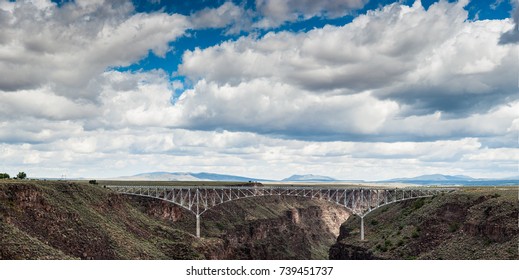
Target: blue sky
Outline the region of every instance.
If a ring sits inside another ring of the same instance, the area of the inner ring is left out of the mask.
[[[517,175],[519,166],[518,134],[519,128],[518,61],[517,0],[403,1],[348,0],[146,1],[99,0],[93,1],[10,1],[0,0],[0,171],[15,174],[22,170],[35,177],[114,177],[154,171],[213,172],[280,180],[293,174],[321,174],[343,179],[374,180],[436,173],[469,175],[475,177],[509,177]]]

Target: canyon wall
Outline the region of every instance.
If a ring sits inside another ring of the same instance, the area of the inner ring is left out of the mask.
[[[339,233],[340,225],[349,218],[349,213],[346,209],[325,201],[311,200],[305,198],[272,196],[274,197],[257,197],[228,202],[208,211],[201,216],[201,225],[202,239],[194,246],[199,250],[209,259],[326,259],[328,255],[328,249],[335,241]],[[156,217],[190,230],[194,233],[194,215],[178,207],[167,202],[158,202],[152,198],[131,198],[142,207],[142,211]]]
[[[517,189],[504,189],[484,188],[476,189],[468,188],[451,194],[396,203],[379,209],[366,216],[364,220],[366,235],[366,241],[359,241],[359,218],[353,217],[341,226],[341,232],[337,243],[332,246],[329,253],[331,259],[518,259],[519,247],[519,230],[517,225],[519,216],[518,195]]]
[[[518,259],[519,243],[517,189],[465,189],[452,194],[406,201],[377,209],[364,218],[366,241],[359,241],[359,218],[351,215],[342,207],[323,201],[294,197],[255,197],[222,204],[201,215],[201,239],[195,238],[195,218],[193,214],[170,203],[154,199],[117,194],[100,186],[69,182],[19,181],[0,181],[0,259],[328,259]]]
[[[345,209],[324,201],[285,197],[265,197],[244,199],[224,204],[202,214],[202,239],[194,238],[195,226],[194,215],[175,205],[160,200],[116,194],[101,186],[59,181],[1,181],[0,186],[0,259],[327,259],[329,247],[334,243],[338,235],[340,226],[350,215]]]

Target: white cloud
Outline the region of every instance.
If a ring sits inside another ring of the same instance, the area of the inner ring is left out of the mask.
[[[312,92],[299,89],[290,85],[277,83],[264,79],[257,79],[246,83],[242,83],[235,86],[225,85],[219,86],[215,83],[208,83],[203,80],[198,82],[194,89],[186,91],[176,104],[174,109],[179,113],[178,118],[180,125],[187,128],[204,129],[221,129],[255,131],[263,133],[286,134],[314,137],[331,134],[367,134],[376,132],[389,116],[395,113],[398,107],[396,103],[389,101],[381,101],[373,98],[369,92],[365,92],[352,95],[317,95]]]
[[[226,28],[226,34],[237,34],[243,31],[248,31],[260,29],[270,29],[278,27],[287,22],[294,22],[308,19],[314,17],[318,17],[335,18],[344,16],[364,7],[368,0],[255,0],[255,9],[246,9],[244,3],[239,6],[230,1],[228,1],[216,8],[205,8],[195,12],[190,16],[190,20],[195,28]]]
[[[295,21],[301,18],[307,19],[317,16],[326,16],[331,18],[343,16],[355,10],[360,9],[369,1],[367,0],[256,0],[256,8],[258,11],[264,18],[255,25],[262,28],[276,27],[288,21]]]
[[[336,141],[332,142],[319,142],[276,139],[251,133],[235,132],[194,131],[174,129],[144,128],[137,130],[122,129],[107,131],[85,131],[75,136],[71,135],[67,138],[33,145],[0,144],[3,160],[2,165],[6,164],[13,168],[23,164],[25,170],[29,170],[31,176],[59,176],[64,173],[70,176],[85,176],[85,174],[95,174],[99,177],[105,177],[159,170],[174,171],[196,171],[217,172],[276,179],[280,179],[295,173],[311,173],[324,174],[344,179],[383,179],[393,177],[397,174],[404,176],[414,176],[426,173],[445,173],[450,174],[463,173],[480,177],[509,176],[515,172],[513,160],[514,149],[492,149],[482,147],[478,140],[471,138],[457,140],[424,142],[369,143]]]
[[[496,137],[494,136],[506,137],[507,135],[519,132],[519,128],[513,125],[519,117],[519,102],[517,101],[508,104],[499,106],[488,112],[473,114],[465,117],[455,118],[444,118],[440,112],[436,112],[432,114],[420,116],[409,116],[401,118],[396,118],[386,122],[384,126],[379,132],[389,138],[393,136],[399,136],[408,139],[445,139],[461,137]]]
[[[315,139],[332,135],[338,139],[370,139],[367,134],[379,139],[390,135],[389,141],[411,138],[431,137],[439,139],[495,134],[497,129],[483,123],[480,128],[470,125],[470,129],[464,127],[469,120],[517,99],[516,92],[516,78],[513,70],[517,55],[512,46],[498,46],[499,35],[513,25],[509,20],[467,21],[467,12],[463,8],[467,1],[452,3],[444,1],[434,4],[426,11],[417,0],[413,6],[394,4],[358,17],[351,23],[341,27],[327,26],[304,33],[281,32],[268,34],[260,38],[249,36],[204,49],[196,49],[185,53],[179,71],[194,80],[194,89],[185,91],[177,106],[182,112],[183,127],[206,129],[220,128],[282,134],[289,137],[302,137],[310,135]],[[499,122],[504,126],[515,118],[511,114]],[[425,123],[431,130],[423,130]],[[442,118],[435,117],[438,112]]]
[[[189,20],[191,21],[192,25],[195,29],[212,28],[227,28],[227,33],[233,34],[250,28],[251,24],[251,11],[247,11],[242,7],[236,5],[232,2],[228,1],[217,8],[206,8],[196,12],[190,16]]]
[[[171,97],[175,88],[175,83],[169,82],[169,76],[163,71],[158,70],[146,72],[136,73],[132,74],[127,72],[123,73],[115,71],[106,72],[103,76],[105,80],[102,85],[103,89],[100,95],[101,103],[98,111],[100,115],[97,119],[92,119],[91,129],[107,127],[111,128],[132,127],[167,127],[175,124],[177,114],[175,109],[171,103]]]
[[[95,2],[87,1],[80,1],[68,3],[59,8],[48,1],[21,2],[11,3],[3,1],[0,7],[2,26],[0,33],[0,90],[13,91],[50,86],[59,94],[72,98],[96,99],[98,90],[92,82],[108,68],[129,65],[148,55],[149,50],[162,57],[169,49],[169,43],[183,34],[190,24],[185,17],[180,15],[168,15],[163,13],[143,14],[133,14],[133,7],[130,2],[112,2],[108,5],[102,1]]]
[[[95,113],[96,107],[92,104],[81,102],[75,102],[62,96],[55,95],[48,87],[36,90],[23,90],[15,92],[4,92],[0,91],[0,115],[1,119],[18,119],[24,116],[54,120],[71,120],[92,117]]]
[[[184,55],[180,71],[195,80],[200,78],[221,83],[237,83],[263,77],[297,85],[314,90],[342,88],[356,91],[384,87],[416,77],[415,70],[429,73],[433,70],[445,70],[456,63],[456,69],[460,68],[456,74],[486,72],[493,70],[509,52],[512,48],[497,47],[495,43],[500,32],[511,26],[508,21],[466,22],[467,12],[459,5],[441,2],[431,6],[426,12],[418,2],[412,7],[394,4],[358,17],[351,23],[341,27],[327,26],[304,33],[292,33],[288,32],[270,33],[259,39],[252,37],[246,37],[202,50],[187,51]],[[469,52],[452,62],[445,60],[463,52]],[[483,43],[484,49],[476,56],[477,49],[472,46]],[[429,66],[432,62],[438,69],[421,69]],[[450,55],[449,51],[454,49],[455,53]],[[461,35],[464,40],[456,40]]]
[[[3,118],[0,122],[0,143],[24,144],[25,143],[38,143],[53,142],[60,138],[74,137],[81,134],[83,130],[81,123],[65,120],[67,121],[51,121],[41,118],[41,119],[30,116],[21,116],[11,120],[5,120]]]

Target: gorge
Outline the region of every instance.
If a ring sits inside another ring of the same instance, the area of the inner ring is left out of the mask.
[[[0,181],[0,259],[329,259],[411,259],[415,258],[444,259],[463,259],[480,258],[517,259],[518,230],[516,225],[518,213],[516,190],[500,189],[477,189],[398,203],[376,210],[366,218],[366,242],[359,241],[359,220],[344,208],[325,201],[283,196],[258,197],[230,202],[206,212],[201,227],[204,237],[199,239],[194,236],[194,215],[173,204],[155,199],[117,194],[101,186],[76,182],[54,181]]]

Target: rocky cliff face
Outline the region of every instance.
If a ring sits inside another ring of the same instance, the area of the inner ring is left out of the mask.
[[[253,219],[234,227],[225,234],[216,237],[222,241],[211,250],[207,250],[206,257],[213,259],[321,259],[326,258],[326,252],[336,238],[341,222],[347,219],[348,213],[341,209],[333,208],[323,203],[314,202],[315,205],[289,209],[276,218]]]
[[[0,193],[0,199],[3,203],[2,212],[2,219],[6,227],[10,226],[24,232],[31,232],[30,236],[53,248],[59,248],[56,253],[69,256],[75,256],[83,258],[95,257],[101,259],[107,259],[114,258],[113,252],[105,249],[109,247],[109,241],[106,235],[95,228],[91,228],[83,227],[83,221],[81,215],[77,212],[69,211],[65,211],[57,204],[53,203],[53,198],[45,196],[45,193],[29,184],[10,185],[6,190]],[[69,187],[60,185],[58,191],[65,197],[71,197],[74,190],[73,186]],[[75,233],[80,231],[91,239],[88,241],[81,238],[79,240],[75,239]],[[72,203],[65,200],[64,203]],[[88,247],[85,243],[89,242]]]
[[[63,182],[43,182],[0,182],[0,259],[194,259],[203,257],[189,244],[195,239],[190,235],[174,229],[159,221],[151,219],[127,203],[126,198],[97,186]]]
[[[366,242],[359,241],[359,228],[360,220],[356,217],[350,219],[341,226],[341,232],[337,242],[330,249],[330,259],[490,259],[518,259],[519,230],[517,226],[517,218],[519,214],[517,202],[517,190],[495,190],[473,189],[433,198],[413,200],[395,204],[376,210],[365,218],[366,232]]]
[[[288,197],[263,197],[230,202],[219,206],[202,215],[202,238],[195,246],[209,259],[327,259],[328,250],[338,236],[340,225],[349,217],[349,213],[344,209],[326,202]],[[149,214],[187,227],[190,222],[193,226],[192,214],[185,212],[178,207],[167,203],[156,203],[153,199],[136,198],[139,204],[144,207],[143,211]],[[170,215],[177,212],[181,214]]]
[[[127,197],[127,199],[132,200],[138,203],[148,215],[170,222],[176,222],[181,220],[186,214],[189,215],[189,213],[184,213],[187,212],[180,207],[166,201],[161,200],[144,198],[134,197]]]

